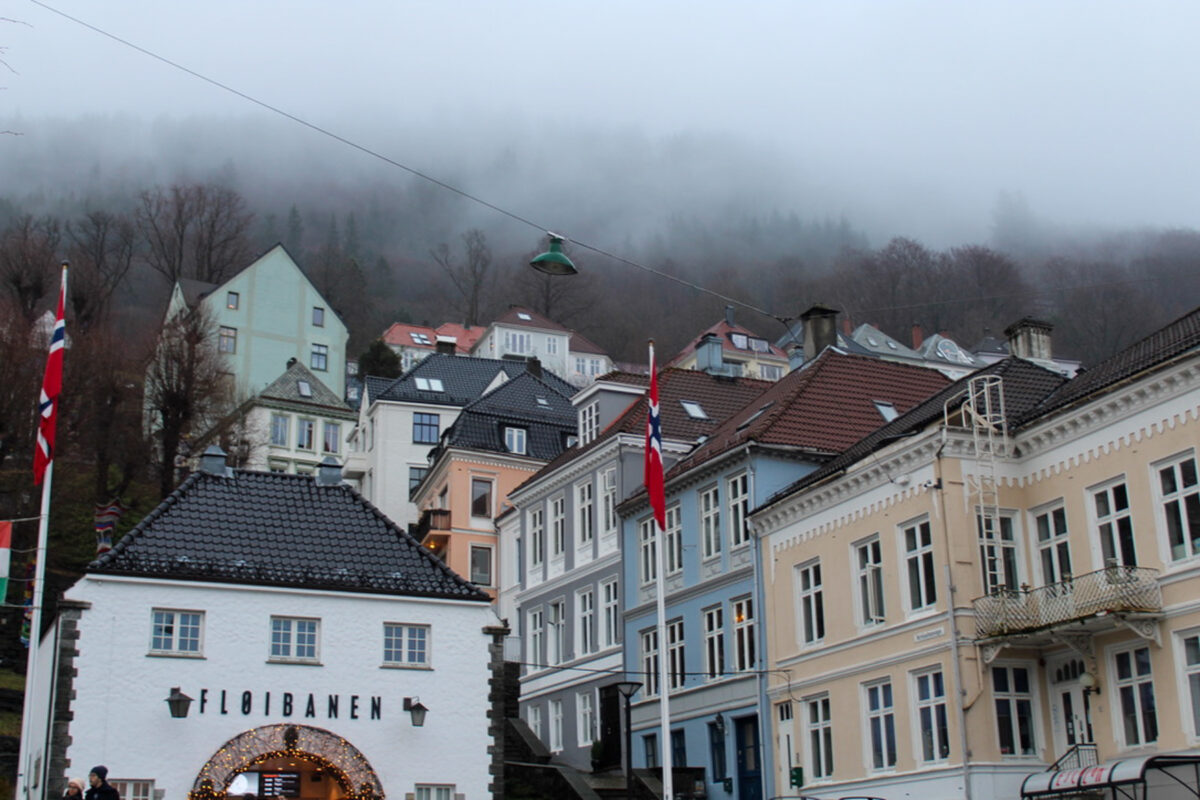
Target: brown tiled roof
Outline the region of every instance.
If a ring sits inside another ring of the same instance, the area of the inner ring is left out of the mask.
[[[890,402],[901,415],[950,383],[946,377],[934,370],[826,349],[820,356],[802,369],[791,372],[751,403],[733,415],[700,447],[669,470],[668,476],[676,475],[747,442],[790,447],[831,455],[839,453],[885,422],[874,401]]]
[[[572,352],[590,353],[600,355],[608,355],[605,351],[587,338],[576,332],[572,332],[570,337],[569,348]]]
[[[1200,346],[1200,307],[1192,311],[1090,369],[1081,372],[1029,412],[1020,422],[1025,423],[1050,412],[1109,389],[1114,385]]]
[[[456,323],[444,323],[436,328],[436,333],[441,336],[453,336],[456,340],[456,352],[463,354],[468,354],[478,340],[486,332],[486,327],[478,325],[468,326]]]
[[[507,325],[524,326],[548,329],[569,332],[564,326],[536,312],[524,307],[514,305],[509,307],[508,311],[496,319],[493,324],[503,323]],[[520,315],[527,315],[530,319],[522,319]]]

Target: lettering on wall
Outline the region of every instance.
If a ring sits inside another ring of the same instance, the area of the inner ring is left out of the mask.
[[[350,695],[282,692],[216,689],[200,688],[196,705],[199,715],[231,715],[310,719],[382,720],[383,698],[377,695],[366,696],[355,694]]]

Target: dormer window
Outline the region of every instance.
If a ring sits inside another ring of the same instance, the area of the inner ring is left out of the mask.
[[[710,419],[700,404],[696,402],[687,400],[681,400],[680,402],[688,416],[694,419]]]
[[[417,389],[423,391],[444,392],[444,387],[441,379],[433,378],[416,377],[415,381]]]
[[[527,432],[524,428],[512,427],[504,427],[505,447],[511,453],[523,455],[527,453]]]
[[[306,398],[310,398],[313,396],[311,384],[305,380],[297,380],[297,389],[300,396]]]
[[[749,338],[750,349],[756,352],[769,352],[769,343],[764,339],[755,337]]]
[[[899,413],[895,407],[891,402],[875,400],[873,403],[886,422],[896,419]]]
[[[730,338],[732,343],[736,348],[744,350],[748,348],[748,338],[746,334],[738,333],[731,333]]]

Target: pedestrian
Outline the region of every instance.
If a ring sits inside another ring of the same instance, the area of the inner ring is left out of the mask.
[[[118,792],[107,781],[108,768],[102,764],[92,768],[88,778],[90,786],[84,796],[84,800],[120,800]]]
[[[84,796],[84,782],[78,778],[70,778],[66,789],[63,796],[64,800],[83,800]]]

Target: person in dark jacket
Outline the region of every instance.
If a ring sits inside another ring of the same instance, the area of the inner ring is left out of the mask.
[[[118,792],[106,781],[108,770],[106,766],[99,765],[92,768],[89,775],[89,781],[90,787],[84,795],[84,800],[120,800]]]

